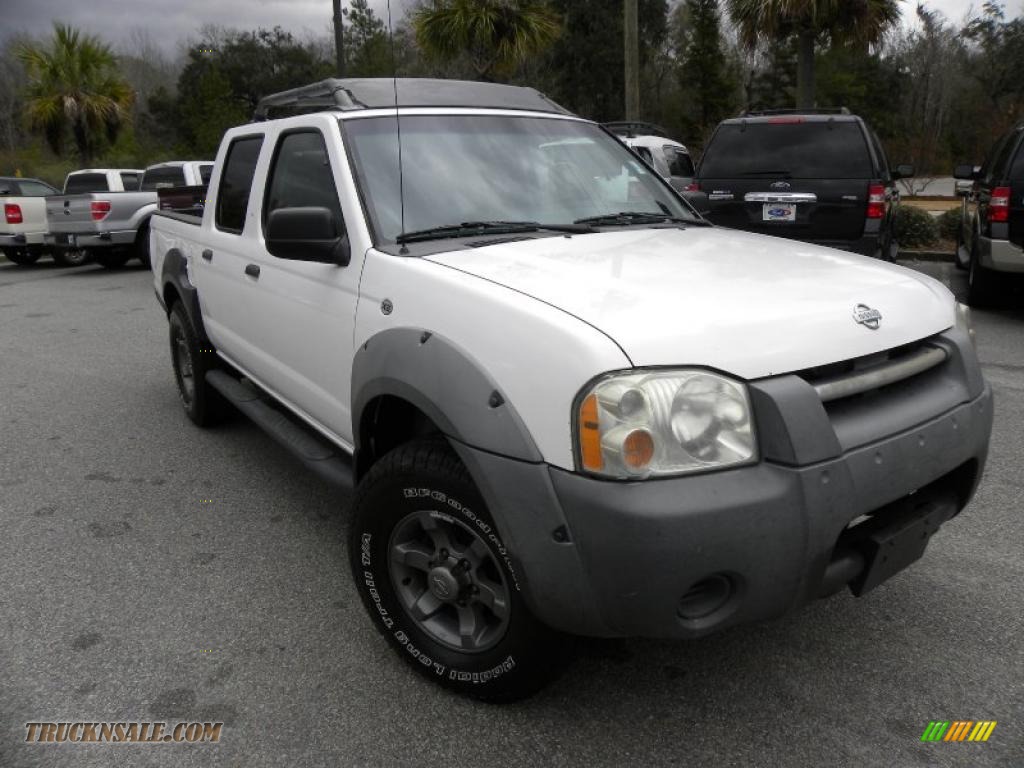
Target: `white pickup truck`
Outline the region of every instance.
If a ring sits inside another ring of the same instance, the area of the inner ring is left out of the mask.
[[[102,266],[113,269],[123,267],[134,255],[144,264],[149,265],[149,219],[158,206],[158,189],[173,187],[200,186],[208,182],[213,164],[207,161],[174,161],[150,166],[143,171],[127,169],[89,169],[73,172],[66,178],[64,194],[48,198],[46,210],[49,227],[48,241],[55,250],[64,253],[79,253],[82,261],[90,258]]]
[[[354,490],[349,534],[351,574],[372,621],[398,653],[424,675],[460,692],[499,702],[530,694],[558,671],[571,635],[687,638],[779,615],[846,587],[861,595],[917,560],[938,528],[966,507],[983,472],[992,422],[992,396],[978,365],[967,312],[941,283],[907,269],[823,247],[708,226],[666,182],[600,126],[568,113],[532,89],[475,83],[403,79],[328,81],[263,99],[254,122],[228,131],[218,152],[203,218],[159,213],[152,218],[153,287],[169,317],[171,361],[184,410],[201,427],[236,409],[252,418],[319,475]]]
[[[0,204],[3,208],[3,217],[0,221],[0,252],[11,261],[22,266],[35,263],[45,251],[44,241],[47,225],[45,210],[45,196],[59,194],[57,190],[41,180],[18,177],[0,177]]]

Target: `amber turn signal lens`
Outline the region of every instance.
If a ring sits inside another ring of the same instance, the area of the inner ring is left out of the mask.
[[[639,470],[648,465],[654,456],[654,443],[651,435],[647,430],[637,429],[629,433],[623,442],[623,450],[622,457],[625,464],[630,468]]]
[[[597,395],[591,394],[583,402],[580,408],[579,421],[579,428],[581,456],[584,468],[591,470],[601,470],[604,466],[601,444]]]

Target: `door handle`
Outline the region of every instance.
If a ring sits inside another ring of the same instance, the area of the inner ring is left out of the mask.
[[[253,264],[248,264],[245,268],[245,275],[258,279],[260,274],[260,269],[259,265]]]
[[[212,261],[213,255],[212,250],[208,249],[204,249],[201,254],[203,259],[207,261]]]

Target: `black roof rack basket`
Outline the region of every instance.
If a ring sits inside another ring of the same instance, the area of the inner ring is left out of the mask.
[[[491,83],[442,79],[400,78],[331,78],[309,85],[266,96],[258,101],[252,120],[258,121],[328,110],[348,111],[370,109],[420,107],[467,107],[524,110],[568,115],[572,113],[532,88]]]
[[[258,102],[253,117],[254,121],[262,121],[278,116],[307,113],[333,109],[347,110],[363,108],[362,104],[355,99],[342,81],[337,79],[326,79],[316,83],[266,96]]]

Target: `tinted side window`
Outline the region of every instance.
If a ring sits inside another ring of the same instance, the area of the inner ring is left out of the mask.
[[[263,140],[262,136],[235,139],[228,148],[217,196],[215,223],[219,229],[241,234],[244,225],[248,202],[254,174]]]
[[[1011,138],[1012,134],[1008,134],[999,137],[990,150],[983,163],[979,177],[984,183],[992,183],[993,170],[996,158],[1002,153],[1002,149],[1005,143]]]
[[[688,154],[674,147],[669,146],[664,148],[664,155],[669,168],[669,175],[675,177],[691,177],[695,175],[693,162]]]
[[[48,185],[37,181],[19,181],[20,191],[20,195],[28,197],[41,197],[51,195],[59,194],[59,192]]]
[[[144,191],[153,191],[163,188],[169,188],[185,186],[185,176],[183,166],[165,166],[146,170],[142,179],[141,189]]]
[[[649,148],[645,147],[638,146],[633,148],[639,156],[640,155],[649,165],[654,166],[654,162],[652,154]]]
[[[890,180],[890,173],[888,160],[883,147],[876,133],[872,130],[868,129],[871,140],[878,159],[879,167],[879,174],[882,179]]]
[[[819,120],[799,122],[789,118],[781,118],[775,121],[722,124],[715,133],[703,156],[700,173],[703,178],[756,178],[760,176],[785,176],[808,179],[868,179],[874,177],[865,137],[858,123],[850,120]]]
[[[204,164],[199,167],[201,185],[205,186],[209,184],[212,175],[213,165],[211,164]]]
[[[995,183],[1005,179],[1010,173],[1010,164],[1013,155],[1017,147],[1021,135],[1019,131],[1014,131],[1008,136],[1007,140],[996,157],[992,169],[992,181]]]
[[[106,174],[98,173],[83,173],[68,176],[65,183],[64,193],[68,195],[95,192],[102,192],[109,191],[109,187]]]
[[[122,172],[120,175],[123,187],[125,191],[136,191],[139,189],[140,175],[141,174],[135,173]]]
[[[340,231],[344,231],[343,217],[324,139],[317,130],[285,134],[279,141],[273,162],[267,187],[267,196],[264,208],[264,226],[271,211],[291,207],[325,207],[332,211]]]

